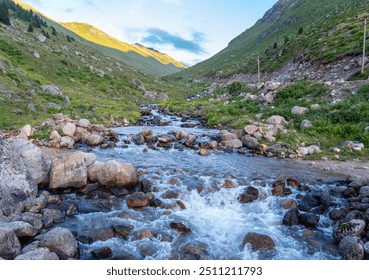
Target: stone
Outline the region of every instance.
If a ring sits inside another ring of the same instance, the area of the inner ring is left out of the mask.
[[[182,260],[207,260],[209,257],[209,250],[208,245],[198,241],[190,241],[180,246],[180,250],[176,250],[176,253],[179,252],[179,258]]]
[[[300,125],[300,128],[301,130],[306,129],[312,128],[313,126],[312,122],[308,120],[303,120]]]
[[[15,259],[16,260],[59,260],[59,257],[53,252],[49,252],[51,251],[47,248],[37,248],[33,250],[32,250],[17,256]]]
[[[209,156],[210,154],[210,152],[208,150],[204,149],[199,149],[201,150],[197,153],[201,156]]]
[[[285,209],[293,209],[297,208],[297,204],[295,200],[290,198],[286,198],[288,199],[284,199],[281,203],[281,207]]]
[[[258,131],[258,127],[254,125],[248,125],[244,127],[244,130],[246,134],[251,135],[252,135]]]
[[[145,138],[141,135],[133,135],[132,137],[132,141],[137,145],[143,145],[145,142]]]
[[[146,194],[142,192],[137,192],[127,196],[126,201],[128,207],[133,208],[139,208],[149,206],[149,200]]]
[[[309,109],[304,107],[302,107],[296,106],[292,108],[291,113],[295,115],[304,115],[309,113]]]
[[[35,111],[37,110],[35,104],[31,103],[30,103],[27,108],[29,108],[27,109],[33,112],[37,112]]]
[[[273,196],[283,196],[284,194],[284,187],[283,187],[279,185],[277,186],[276,186],[272,189],[271,193],[272,191]]]
[[[241,141],[237,139],[232,139],[234,140],[230,140],[222,141],[222,145],[228,148],[236,149],[241,148],[242,148],[243,145]]]
[[[299,219],[300,223],[305,226],[311,228],[316,228],[319,222],[320,218],[319,216],[314,214],[308,213],[302,213],[304,214],[300,214]]]
[[[139,135],[140,135],[145,138],[149,136],[152,136],[153,134],[153,132],[151,128],[148,128],[144,130],[139,133]]]
[[[95,162],[95,163],[89,166],[87,172],[89,181],[93,183],[98,181],[98,174],[104,164],[100,162]]]
[[[22,129],[21,127],[20,133],[25,135],[28,138],[32,137],[33,133],[33,128],[29,125],[25,125]]]
[[[49,188],[54,190],[57,189],[69,188],[70,187],[81,188],[87,184],[87,169],[86,164],[85,157],[84,153],[78,152],[65,157],[53,160],[50,175],[50,183]]]
[[[60,259],[64,260],[76,257],[78,250],[78,244],[75,238],[69,229],[57,227],[51,230],[44,235],[41,240],[40,244],[42,247],[46,247],[51,251],[56,253]]]
[[[43,209],[46,207],[47,201],[44,197],[38,197],[36,198],[31,198],[24,202],[24,209],[27,211],[34,213],[38,213]]]
[[[65,137],[66,136],[73,137],[76,131],[76,125],[72,123],[67,123],[62,129],[62,131]]]
[[[295,209],[288,210],[284,216],[282,221],[283,225],[290,226],[298,225],[299,223],[299,218],[300,214],[298,210],[295,207]]]
[[[251,232],[253,233],[249,233],[244,237],[243,244],[244,247],[247,244],[251,244],[251,247],[253,251],[265,251],[274,250],[275,248],[275,242],[268,236],[263,234],[255,233]]]
[[[26,212],[27,213],[23,213],[22,216],[21,220],[30,224],[38,230],[39,230],[43,227],[42,216],[42,215],[38,213]]]
[[[132,164],[128,163],[120,163],[116,161],[109,161],[101,166],[101,168],[97,174],[97,178],[99,183],[104,186],[111,188],[131,188],[137,185],[139,181],[139,177],[136,171],[136,169]]]
[[[163,198],[166,199],[177,199],[179,197],[179,193],[176,191],[169,189],[170,190],[166,190],[162,195]]]
[[[103,143],[104,142],[104,138],[100,135],[96,134],[92,134],[88,136],[87,140],[87,144],[90,146],[97,146]]]
[[[50,135],[49,139],[56,142],[60,142],[61,138],[61,137],[58,131],[54,130],[53,130]]]
[[[116,236],[117,235],[125,239],[128,239],[129,235],[130,235],[134,228],[133,226],[127,223],[125,223],[121,224],[113,225],[113,228]]]
[[[365,253],[365,254],[369,254],[369,242],[366,242],[363,246]]]
[[[345,223],[339,222],[335,224],[333,231],[333,235],[336,240],[339,241],[343,240],[345,237],[350,236],[358,236],[362,233],[365,228],[365,221],[357,219],[354,219],[349,222]]]
[[[345,260],[363,260],[364,256],[364,250],[362,241],[356,236],[345,236],[340,242],[338,247],[341,257]]]
[[[8,141],[0,137],[0,208],[4,214],[10,214],[10,212],[14,212],[18,207],[19,203],[26,201],[28,199],[36,197],[37,189],[37,184],[30,176],[26,167],[20,155],[14,152],[14,150]]]
[[[77,142],[81,142],[83,144],[87,144],[88,139],[91,134],[92,133],[88,132],[86,128],[81,127],[77,127],[76,130],[75,137]]]
[[[0,221],[0,227],[6,227],[11,229],[14,230],[15,233],[18,238],[21,237],[33,237],[37,235],[38,231],[39,230],[27,222],[21,221],[16,221],[8,223],[3,223],[3,225]]]
[[[270,124],[275,125],[279,125],[283,126],[287,125],[287,121],[284,118],[284,117],[276,115],[277,116],[273,116],[267,119],[267,123]]]
[[[177,140],[181,140],[188,137],[189,134],[181,130],[176,132],[174,133],[176,134],[174,134]]]
[[[73,138],[68,136],[63,136],[62,138],[61,136],[60,143],[60,147],[63,148],[73,149],[74,147],[75,142]]]
[[[230,132],[226,130],[221,130],[223,131],[220,131],[219,135],[222,141],[227,141],[231,140],[238,139],[236,134],[230,133]]]
[[[112,257],[112,249],[109,247],[103,247],[98,249],[97,249],[91,252],[91,254],[95,257],[93,258],[102,259],[107,259]]]
[[[14,258],[21,253],[21,246],[19,241],[13,229],[5,227],[0,227],[0,257],[6,259],[12,259]]]
[[[367,209],[365,213],[365,217],[368,222],[369,222],[369,209]]]
[[[258,149],[260,145],[257,139],[256,138],[249,135],[245,135],[241,137],[241,139],[243,146],[248,148],[249,149],[254,150]]]
[[[297,149],[299,154],[303,156],[305,156],[309,154],[309,150],[305,147],[300,147]]]
[[[45,228],[49,228],[55,223],[61,222],[64,221],[65,218],[61,211],[58,209],[45,209],[42,211],[43,215],[43,223]]]
[[[46,159],[42,151],[35,145],[25,140],[17,139],[9,141],[15,154],[19,156],[23,162],[31,178],[36,184],[47,183],[49,178],[50,164]]]
[[[349,187],[358,188],[362,187],[363,186],[369,185],[369,176],[363,176],[361,177],[355,178],[349,185]]]
[[[290,186],[297,188],[299,188],[301,186],[301,182],[294,178],[288,178],[286,181],[287,185]]]
[[[188,134],[186,138],[183,139],[185,140],[183,144],[188,147],[193,147],[195,143],[196,139],[196,136],[192,134]]]
[[[191,229],[182,223],[180,222],[171,222],[170,224],[170,228],[174,229],[177,233],[183,234],[187,234],[191,232]]]
[[[363,196],[369,196],[369,186],[362,186],[359,191],[359,194]]]
[[[89,120],[87,119],[80,119],[78,122],[78,126],[84,128],[88,128],[91,124]]]
[[[310,107],[311,110],[317,110],[321,108],[322,107],[318,104],[312,104]]]
[[[298,205],[298,209],[302,211],[309,211],[313,208],[319,206],[319,200],[314,196],[310,194],[306,194],[302,199]]]
[[[84,153],[84,154],[86,165],[87,168],[94,164],[96,160],[96,155],[93,153]]]
[[[53,85],[45,85],[41,87],[43,88],[41,89],[45,92],[47,92],[51,93],[55,95],[60,95],[61,93],[61,91],[57,86]]]
[[[253,187],[248,187],[239,195],[238,200],[238,202],[243,203],[250,203],[258,199],[259,194],[259,190],[257,188]]]

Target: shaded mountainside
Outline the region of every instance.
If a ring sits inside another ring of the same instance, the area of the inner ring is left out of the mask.
[[[252,27],[233,39],[226,48],[208,60],[198,64],[191,68],[173,76],[178,79],[184,77],[193,78],[201,76],[212,77],[227,77],[241,73],[255,73],[257,69],[257,57],[260,56],[262,72],[272,72],[279,69],[289,61],[298,62],[317,62],[326,64],[347,56],[355,56],[360,54],[362,50],[363,27],[358,17],[364,16],[369,4],[369,0],[280,0]]]
[[[136,69],[155,76],[160,76],[172,74],[181,71],[187,67],[166,54],[152,50],[143,46],[132,45],[118,40],[98,29],[88,24],[75,22],[65,23],[59,23],[44,15],[39,11],[31,6],[19,0],[13,1],[27,10],[32,10],[36,13],[45,18],[48,22],[51,25],[67,34],[71,31],[70,35],[81,42],[104,53],[106,55],[111,56],[128,64]]]
[[[138,104],[156,102],[160,99],[172,98],[176,99],[185,94],[183,90],[138,70],[116,58],[114,55],[108,57],[104,52],[83,43],[71,32],[61,27],[57,28],[52,22],[12,4],[9,7],[10,22],[6,24],[0,23],[0,129],[9,129],[18,128],[22,125],[28,123],[35,125],[41,120],[48,118],[50,114],[61,113],[67,114],[73,117],[83,117],[100,122],[112,123],[116,121],[121,122],[126,118],[134,122],[140,117]]]

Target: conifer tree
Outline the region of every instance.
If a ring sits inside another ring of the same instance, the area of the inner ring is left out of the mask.
[[[33,33],[34,29],[32,23],[30,23],[27,31],[30,33]]]
[[[10,25],[10,23],[9,8],[8,1],[4,0],[0,0],[0,22],[7,25]]]

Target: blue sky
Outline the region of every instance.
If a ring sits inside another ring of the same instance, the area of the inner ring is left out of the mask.
[[[130,43],[140,43],[146,46],[155,48],[170,55],[180,61],[189,65],[193,65],[214,55],[226,47],[232,39],[254,24],[265,12],[275,4],[278,0],[78,0],[23,0],[57,21],[66,22],[75,21],[88,23],[100,29],[118,39]]]

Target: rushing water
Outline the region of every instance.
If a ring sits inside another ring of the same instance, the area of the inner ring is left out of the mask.
[[[318,185],[308,185],[312,188],[334,188],[333,183],[327,183],[333,176],[304,168],[295,161],[279,160],[249,156],[236,153],[216,152],[207,157],[200,157],[195,150],[187,149],[181,151],[173,149],[150,150],[146,145],[139,146],[131,144],[122,148],[124,141],[148,127],[118,127],[120,141],[115,149],[92,149],[99,161],[115,160],[132,163],[142,173],[141,177],[153,181],[154,195],[163,202],[163,206],[158,208],[150,207],[136,210],[127,208],[125,199],[107,195],[104,200],[107,204],[100,207],[95,205],[95,199],[76,195],[67,195],[64,199],[80,203],[80,214],[68,219],[64,224],[80,236],[86,232],[109,228],[116,224],[123,223],[131,227],[132,231],[127,238],[116,237],[111,233],[99,240],[85,241],[80,238],[81,258],[91,258],[90,252],[108,245],[113,251],[112,258],[121,259],[127,258],[142,259],[182,259],[194,254],[196,258],[222,259],[336,259],[337,255],[332,236],[332,224],[326,216],[321,216],[318,228],[311,231],[301,226],[289,227],[282,225],[282,219],[286,211],[280,205],[284,197],[274,197],[271,193],[271,183],[279,176],[292,176],[312,184],[322,180]],[[218,130],[198,128],[181,128],[181,118],[160,114],[161,118],[169,121],[169,126],[157,126],[151,127],[155,135],[166,134],[170,131],[184,130],[197,136],[198,141],[208,141],[217,136]],[[243,246],[243,239],[250,231],[270,236],[276,244],[275,254],[265,255],[252,251],[249,245]],[[244,189],[252,185],[259,190],[259,199],[251,203],[240,204],[237,199]],[[192,230],[189,234],[181,234],[170,228],[171,222],[179,222]],[[233,182],[233,188],[222,187],[226,180]],[[300,192],[294,189],[289,198],[296,198]],[[160,115],[154,109],[153,114]],[[192,124],[196,124],[196,120],[191,120]],[[185,204],[185,209],[178,207]]]

